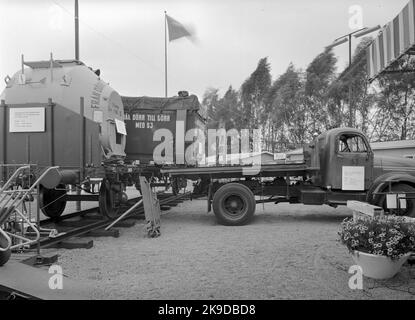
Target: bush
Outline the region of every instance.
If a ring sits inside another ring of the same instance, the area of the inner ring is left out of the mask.
[[[365,218],[358,218],[355,222],[352,218],[348,218],[343,221],[339,232],[340,240],[346,246],[350,252],[357,251],[377,255],[383,255],[395,260],[408,253],[415,251],[415,223],[405,222],[405,218],[394,216],[383,216],[371,219]]]

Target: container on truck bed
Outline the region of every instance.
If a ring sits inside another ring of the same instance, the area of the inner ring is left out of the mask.
[[[153,153],[160,141],[154,141],[154,133],[160,129],[166,129],[170,131],[175,142],[174,147],[176,149],[177,139],[184,139],[184,133],[191,129],[198,128],[204,131],[205,125],[205,113],[196,96],[192,95],[181,94],[181,96],[167,98],[153,97],[122,97],[124,107],[126,128],[128,133],[125,151],[127,155],[126,160],[128,162],[137,161],[141,164],[147,164],[154,161],[157,164],[168,164],[166,163],[159,163],[157,159],[153,159]],[[183,126],[183,132],[179,133],[178,125]],[[175,156],[169,164],[175,163]],[[172,154],[176,155],[175,150]],[[186,143],[185,146],[191,143]]]

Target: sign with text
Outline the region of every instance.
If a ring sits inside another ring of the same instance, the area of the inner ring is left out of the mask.
[[[30,107],[28,108],[10,108],[9,121],[9,132],[45,132],[45,108],[41,107]]]
[[[117,119],[115,119],[116,129],[119,134],[127,135],[126,127],[124,121],[121,121]]]
[[[359,191],[364,191],[365,170],[364,166],[343,166],[342,169],[342,190]]]

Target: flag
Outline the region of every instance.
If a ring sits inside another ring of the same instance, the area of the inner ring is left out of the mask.
[[[169,36],[169,41],[171,41],[184,37],[191,37],[192,35],[183,25],[176,20],[166,14]]]

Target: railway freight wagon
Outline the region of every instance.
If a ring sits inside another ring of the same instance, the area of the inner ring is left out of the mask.
[[[200,104],[197,97],[193,95],[188,96],[187,92],[179,92],[178,96],[169,98],[147,97],[122,97],[124,107],[126,128],[128,133],[126,144],[126,161],[144,164],[168,165],[175,164],[185,164],[178,161],[178,156],[183,158],[183,152],[191,142],[184,142],[185,133],[192,129],[196,129],[205,130],[206,116],[206,112]],[[169,160],[165,160],[168,156],[161,159],[154,158],[154,152],[160,144],[167,137],[158,138],[156,132],[167,133],[168,138],[173,146],[172,156]],[[177,145],[182,144],[182,149]]]
[[[53,189],[42,188],[40,193],[42,211],[49,217],[60,217],[68,200],[81,200],[80,196],[71,198],[65,193],[68,185],[80,185],[88,176],[105,178],[102,162],[114,163],[125,158],[125,131],[123,107],[120,95],[99,77],[99,72],[95,72],[80,61],[70,60],[57,60],[26,62],[22,60],[22,69],[10,77],[6,77],[6,87],[1,95],[0,120],[0,163],[9,164],[34,163],[40,168],[50,166],[59,166],[60,181],[58,187]],[[7,175],[4,169],[0,171],[0,180],[4,181]],[[96,195],[90,194],[91,199],[97,200]]]

